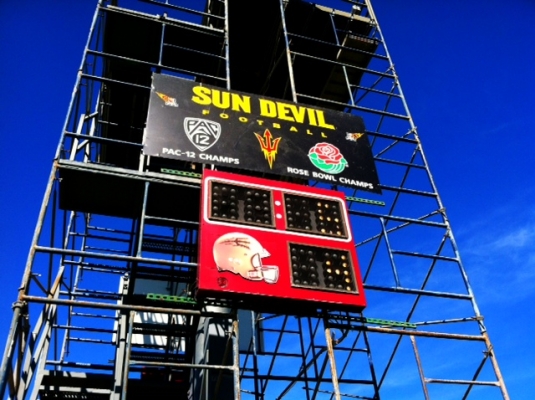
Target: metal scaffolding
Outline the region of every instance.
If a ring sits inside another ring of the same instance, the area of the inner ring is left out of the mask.
[[[329,1],[327,7],[298,0],[208,0],[204,2],[180,0],[99,0],[64,128],[61,136],[18,295],[2,365],[1,396],[7,399],[132,399],[152,397],[182,399],[359,399],[418,398],[509,399],[506,387],[418,136],[370,0]],[[196,276],[201,174],[206,165],[151,158],[141,153],[152,73],[166,74],[226,88],[355,114],[364,119],[381,183],[382,195],[339,186],[333,188],[345,193],[368,303],[363,314],[319,308],[311,314],[272,314],[240,309],[230,301],[198,301],[191,295]]]

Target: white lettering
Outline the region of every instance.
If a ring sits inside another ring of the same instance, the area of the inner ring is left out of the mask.
[[[180,150],[176,150],[168,148],[162,148],[162,154],[171,154],[176,156],[180,156],[182,154]]]
[[[339,181],[343,184],[348,184],[354,186],[362,187],[364,188],[373,189],[374,187],[372,183],[369,183],[356,180],[343,177],[340,177]]]
[[[223,156],[201,153],[200,155],[199,153],[199,158],[206,161],[210,161],[223,163],[234,164],[238,165],[239,163],[239,159]]]
[[[287,172],[294,174],[300,175],[309,176],[309,171],[307,170],[290,167],[287,167]]]
[[[323,173],[321,173],[313,171],[312,174],[313,178],[317,178],[319,179],[332,181],[336,182],[337,181],[335,176],[329,174]]]

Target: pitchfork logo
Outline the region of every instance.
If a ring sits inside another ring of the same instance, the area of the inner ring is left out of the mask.
[[[272,135],[269,130],[266,129],[262,137],[258,133],[254,133],[260,144],[261,149],[271,169],[276,155],[278,151],[278,146],[281,139],[280,137],[275,139],[273,139]]]
[[[194,146],[201,151],[205,151],[214,145],[219,139],[221,132],[221,126],[219,123],[204,119],[188,117],[184,119],[184,127],[187,137]]]

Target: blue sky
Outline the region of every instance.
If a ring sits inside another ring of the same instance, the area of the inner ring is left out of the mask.
[[[461,253],[512,399],[535,399],[535,306],[535,189],[532,135],[534,131],[535,55],[533,40],[535,36],[535,4],[530,0],[478,0],[470,2],[452,0],[448,2],[375,0],[374,7],[412,114],[418,129],[431,170],[448,213]],[[9,328],[11,303],[15,300],[51,165],[69,102],[96,2],[58,0],[47,2],[0,0],[0,52],[2,59],[0,66],[0,270],[2,282],[0,336],[2,344]]]

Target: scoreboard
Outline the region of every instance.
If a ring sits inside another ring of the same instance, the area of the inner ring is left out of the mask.
[[[243,300],[242,304],[263,304],[268,308],[271,300],[277,304],[287,304],[291,301],[312,306],[339,306],[356,311],[362,310],[366,304],[358,262],[343,193],[336,191],[265,179],[205,169],[203,174],[201,216],[199,239],[198,297],[233,298]]]

